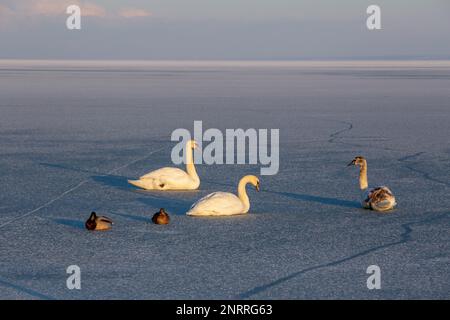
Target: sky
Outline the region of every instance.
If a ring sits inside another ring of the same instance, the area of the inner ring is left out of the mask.
[[[189,60],[302,60],[368,59],[450,59],[450,0],[444,0],[264,0],[74,0],[0,0],[0,59],[122,59]],[[72,4],[80,5],[82,12],[82,30],[68,30],[66,26],[66,7]],[[382,30],[369,31],[366,27],[367,7],[373,4],[381,6]]]

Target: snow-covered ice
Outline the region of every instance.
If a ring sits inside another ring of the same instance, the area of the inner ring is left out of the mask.
[[[257,64],[247,67],[242,63],[169,64],[145,63],[134,65],[121,64],[12,62],[1,61],[0,69],[0,299],[224,299],[445,298],[450,298],[450,144],[450,66],[449,62],[371,63],[305,63]],[[205,128],[280,128],[280,171],[276,176],[261,176],[261,193],[248,189],[252,206],[248,215],[224,218],[191,218],[184,214],[195,200],[213,191],[235,191],[240,176],[259,173],[259,165],[197,166],[202,183],[199,191],[179,192],[145,192],[128,185],[126,181],[163,166],[170,165],[171,133],[176,128],[192,129],[194,120],[202,120]],[[378,214],[360,208],[356,169],[345,167],[356,155],[364,155],[369,161],[369,185],[387,184],[397,197],[398,208],[390,214]],[[112,218],[115,223],[110,232],[91,233],[84,229],[84,222],[93,210]],[[368,291],[366,268],[377,264],[381,269],[382,289]],[[66,269],[70,264],[81,267],[81,290],[68,290]],[[172,217],[169,226],[152,225],[150,218],[163,206]]]

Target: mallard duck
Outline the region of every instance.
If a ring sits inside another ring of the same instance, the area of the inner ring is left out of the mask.
[[[169,224],[170,220],[170,218],[166,211],[163,209],[165,208],[161,208],[159,212],[155,213],[152,218],[152,222],[156,224],[161,224],[166,225],[164,224]]]
[[[103,231],[110,230],[112,227],[113,222],[110,218],[102,216],[97,216],[95,212],[92,212],[89,218],[86,222],[85,225],[88,230],[94,231]]]

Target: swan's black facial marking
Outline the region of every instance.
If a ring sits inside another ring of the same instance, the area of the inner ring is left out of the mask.
[[[361,156],[357,156],[346,166],[358,165],[362,165],[364,163],[365,159],[365,158]]]
[[[160,188],[164,188],[165,184],[160,184],[159,186]]]

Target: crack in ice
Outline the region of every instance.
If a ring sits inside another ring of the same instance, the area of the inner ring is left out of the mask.
[[[269,283],[259,286],[242,293],[235,297],[237,299],[247,299],[253,296],[292,279],[296,277],[307,273],[313,271],[326,268],[335,266],[353,259],[358,258],[377,251],[405,243],[411,239],[411,233],[413,232],[412,225],[418,225],[430,222],[444,218],[449,216],[450,212],[448,212],[434,217],[422,220],[405,223],[400,226],[404,231],[400,235],[400,240],[399,240],[368,249],[350,256],[334,261],[327,263],[310,267],[297,272],[293,273]]]
[[[43,209],[48,207],[68,194],[69,194],[91,181],[90,177],[89,179],[84,180],[80,182],[75,186],[65,191],[56,197],[48,201],[42,205],[17,217],[10,220],[0,225],[0,229],[14,222],[24,218],[33,214]],[[167,147],[162,147],[156,150],[155,150],[143,157],[134,160],[119,167],[115,168],[104,174],[101,176],[107,176],[112,174],[133,164],[143,160],[156,153],[166,148]]]

